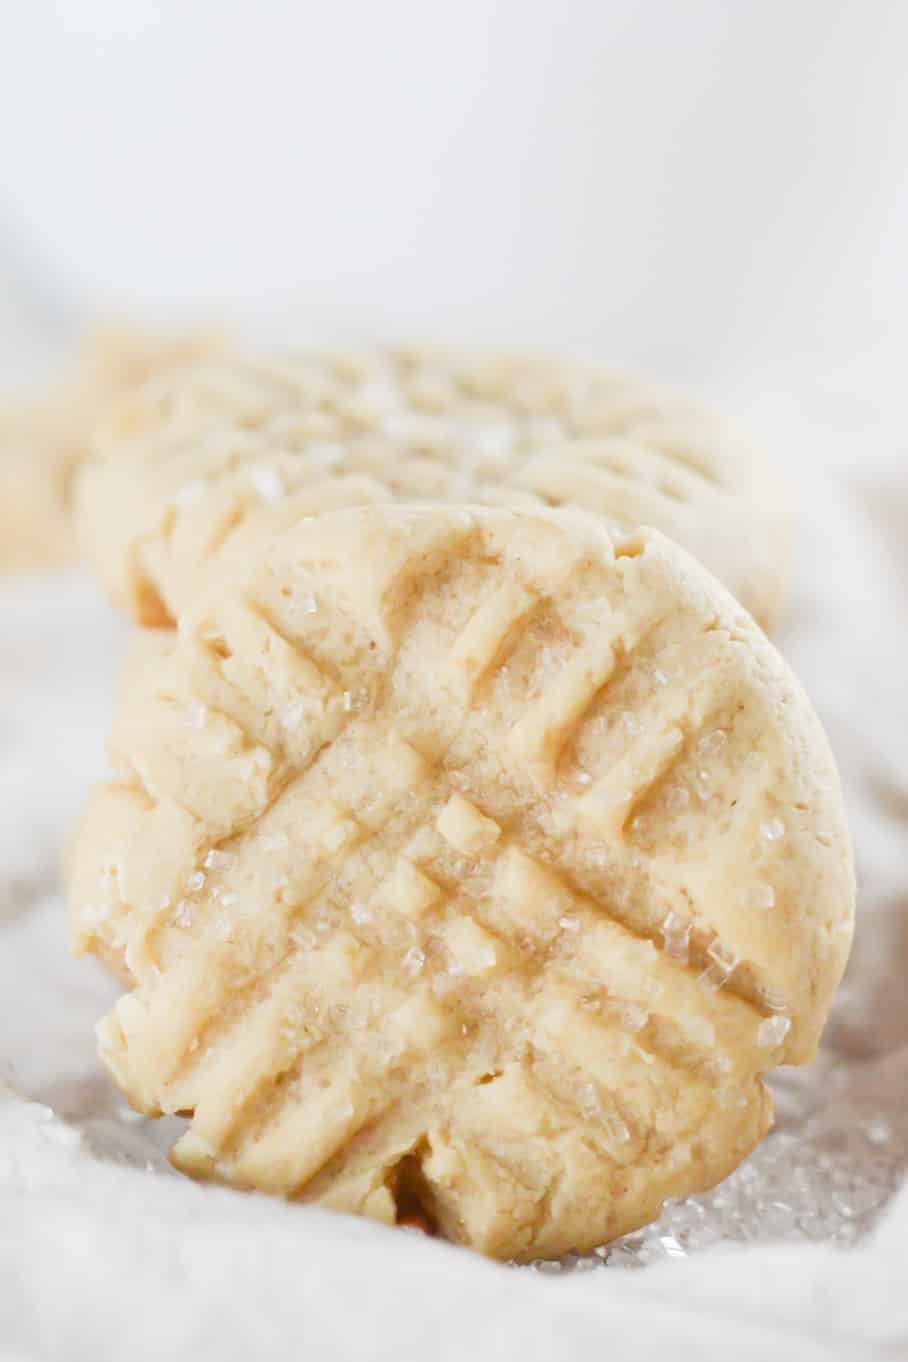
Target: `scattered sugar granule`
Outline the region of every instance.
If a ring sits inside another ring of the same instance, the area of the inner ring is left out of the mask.
[[[228,852],[216,849],[212,849],[207,855],[204,862],[205,869],[215,871],[228,869],[233,865],[235,858],[233,853]]]
[[[284,482],[274,470],[269,468],[250,469],[249,477],[259,496],[266,503],[273,504],[281,500],[286,494],[286,488]]]
[[[762,1046],[774,1046],[782,1043],[786,1037],[791,1027],[791,1021],[789,1017],[780,1015],[775,1015],[762,1020],[757,1029],[757,1043]]]
[[[406,973],[412,977],[414,977],[420,973],[424,966],[426,957],[423,951],[418,947],[414,946],[407,951],[403,959],[403,967]]]
[[[673,912],[669,912],[663,922],[662,927],[666,957],[687,963],[689,955],[690,925],[684,922]]]

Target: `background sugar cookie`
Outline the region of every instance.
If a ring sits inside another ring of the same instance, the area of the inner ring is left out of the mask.
[[[172,619],[194,589],[199,569],[225,548],[259,506],[289,501],[288,519],[307,506],[293,498],[336,504],[385,499],[472,502],[518,506],[577,506],[599,513],[611,527],[656,526],[690,550],[718,575],[764,626],[772,623],[784,598],[788,559],[788,514],[779,484],[754,447],[709,412],[678,396],[632,379],[574,364],[515,357],[487,358],[438,352],[390,351],[361,355],[304,357],[279,361],[232,360],[165,376],[123,402],[101,432],[79,493],[83,549],[114,598],[148,624]]]
[[[586,516],[384,506],[307,518],[250,553],[244,586],[210,575],[207,596],[181,615],[178,633],[159,635],[128,676],[112,741],[116,781],[94,792],[75,849],[71,895],[76,944],[123,961],[135,985],[99,1029],[102,1056],[133,1104],[149,1113],[180,1111],[193,1118],[172,1159],[188,1172],[393,1222],[416,1204],[447,1236],[496,1256],[526,1258],[591,1247],[652,1219],[664,1199],[704,1188],[726,1175],[767,1131],[771,1103],[760,1077],[771,1066],[810,1059],[848,952],[854,898],[850,856],[835,768],[819,723],[790,673],[752,621],[699,564],[656,533],[614,539]]]
[[[0,571],[14,572],[56,568],[72,563],[78,554],[71,520],[73,482],[90,445],[92,430],[109,403],[151,377],[215,355],[225,342],[212,332],[161,336],[125,326],[100,327],[85,340],[72,376],[58,382],[48,393],[28,399],[10,400],[0,410]]]
[[[71,479],[79,458],[80,444],[65,416],[41,402],[8,402],[0,411],[0,572],[8,573],[57,568],[71,563],[77,554],[70,514]]]

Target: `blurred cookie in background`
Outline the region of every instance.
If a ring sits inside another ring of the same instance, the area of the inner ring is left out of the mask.
[[[72,564],[78,555],[71,523],[72,482],[89,446],[93,428],[108,403],[153,377],[222,352],[227,344],[220,333],[200,330],[181,334],[157,334],[127,325],[105,325],[97,327],[85,338],[72,369],[41,396],[17,397],[0,404],[0,571],[14,573],[52,570]]]
[[[3,490],[0,499],[0,569],[4,572],[26,572],[64,567],[75,559],[75,539],[70,523],[69,508],[72,474],[78,457],[79,441],[72,436],[73,424],[46,403],[25,401],[6,405],[0,412],[0,466]]]
[[[788,587],[791,517],[783,482],[746,437],[694,400],[644,380],[580,363],[526,356],[388,348],[369,352],[261,357],[232,355],[158,375],[107,412],[80,481],[77,513],[83,553],[115,602],[144,624],[163,625],[175,619],[213,560],[235,553],[260,521],[279,527],[305,513],[376,501],[470,503],[515,509],[576,508],[594,512],[609,529],[657,528],[699,558],[767,629],[777,621]]]

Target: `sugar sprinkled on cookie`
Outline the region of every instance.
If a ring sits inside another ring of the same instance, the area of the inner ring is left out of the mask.
[[[612,537],[590,519],[565,513],[380,505],[304,519],[263,541],[240,575],[209,575],[206,590],[129,672],[112,741],[116,780],[93,794],[74,852],[71,917],[77,946],[123,962],[134,985],[99,1028],[101,1055],[133,1104],[147,1113],[182,1112],[193,1118],[172,1159],[188,1173],[392,1222],[420,1214],[446,1236],[497,1257],[525,1260],[592,1248],[656,1217],[663,1201],[709,1187],[729,1173],[766,1133],[772,1115],[764,1071],[811,1058],[848,952],[853,906],[852,869],[837,777],[820,725],[784,663],[747,615],[696,562],[655,532]]]

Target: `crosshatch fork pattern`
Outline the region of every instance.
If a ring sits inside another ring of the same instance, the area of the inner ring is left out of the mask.
[[[575,1234],[597,1178],[610,1180],[609,1210],[595,1237],[618,1233],[656,1199],[690,1186],[683,1150],[715,1143],[707,1176],[714,1179],[758,1137],[769,1113],[757,1075],[784,1052],[788,1021],[767,1001],[734,992],[736,965],[714,922],[689,934],[683,961],[664,920],[685,915],[680,896],[641,919],[638,904],[653,893],[647,865],[626,826],[699,737],[695,729],[656,763],[626,759],[647,734],[626,735],[615,766],[645,775],[602,841],[583,842],[606,860],[593,893],[581,887],[566,825],[584,827],[583,807],[609,784],[578,768],[585,730],[599,731],[614,683],[637,695],[636,727],[653,717],[658,751],[665,719],[714,721],[734,698],[677,670],[702,626],[694,615],[662,637],[658,592],[634,620],[616,564],[605,593],[589,596],[589,554],[558,551],[572,565],[558,585],[558,600],[479,548],[479,530],[450,513],[394,553],[355,622],[388,641],[380,664],[337,679],[338,638],[348,626],[349,602],[337,609],[329,574],[319,581],[318,625],[292,641],[284,597],[254,585],[249,603],[227,627],[214,609],[198,619],[168,663],[167,704],[193,717],[201,743],[227,703],[233,724],[253,696],[261,713],[298,703],[284,687],[299,667],[321,702],[302,747],[291,725],[273,724],[259,806],[200,843],[184,882],[167,885],[167,906],[143,918],[140,984],[102,1032],[110,1062],[135,1101],[196,1114],[174,1158],[188,1170],[393,1218],[395,1168],[417,1169],[433,1214],[452,1237],[476,1238],[490,1251],[523,1254],[554,1250],[559,1233]],[[516,770],[511,784],[494,782],[468,735],[497,713],[496,687],[545,728],[545,693],[566,675],[578,699],[553,711],[542,786],[534,769],[540,744],[516,723],[492,728]],[[540,1155],[529,1179],[525,1148],[546,1149],[543,1127],[569,1142],[574,1196],[554,1230],[547,1213],[557,1169]],[[128,753],[155,801],[186,796],[179,767],[147,766],[141,740]],[[485,1165],[517,1216],[478,1228],[469,1220]],[[410,664],[413,655],[445,696],[445,723],[433,725]],[[686,703],[666,706],[659,661],[673,665]],[[264,693],[242,654],[245,639],[272,667]],[[598,643],[586,693],[575,684],[592,636]],[[527,1106],[537,1126],[510,1128],[511,1156],[500,1131]],[[229,664],[240,701],[212,682]],[[335,678],[318,667],[330,638]],[[494,1150],[477,1112],[494,1114]],[[243,742],[259,753],[263,734],[245,731]],[[428,652],[429,631],[438,639],[438,665]],[[768,1047],[761,1027],[782,1022]],[[649,699],[628,686],[648,677]],[[381,619],[369,619],[369,601],[379,601]],[[524,692],[513,690],[519,662]],[[505,1112],[489,1105],[506,1093]]]

